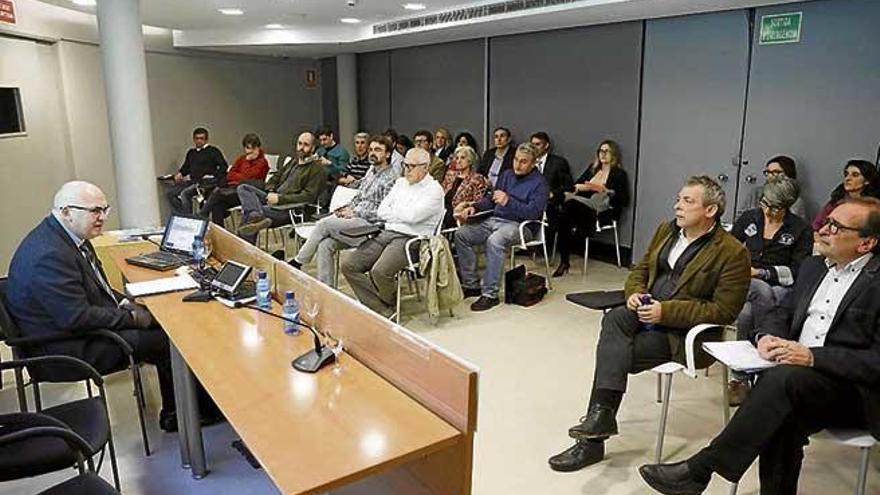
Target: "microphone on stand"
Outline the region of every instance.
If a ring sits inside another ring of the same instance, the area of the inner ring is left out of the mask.
[[[330,348],[322,344],[320,337],[317,331],[311,326],[301,322],[287,318],[260,307],[246,303],[236,301],[233,306],[235,308],[249,308],[287,322],[290,322],[308,330],[312,333],[314,340],[314,349],[311,350],[293,360],[291,364],[297,370],[308,373],[314,373],[335,360],[336,356]]]

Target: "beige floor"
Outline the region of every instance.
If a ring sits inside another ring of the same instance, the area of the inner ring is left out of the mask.
[[[620,288],[627,272],[607,264],[591,261],[587,280],[579,272],[554,281],[554,289],[543,302],[532,308],[501,306],[482,314],[472,314],[464,303],[451,318],[443,317],[435,327],[421,311],[420,303],[412,299],[405,304],[404,323],[409,328],[481,367],[479,425],[476,437],[473,494],[478,495],[609,494],[651,493],[639,478],[635,467],[652,459],[659,412],[655,399],[655,378],[648,373],[632,378],[619,418],[622,435],[608,442],[606,461],[575,473],[555,473],[547,467],[547,457],[571,445],[565,431],[582,413],[591,381],[600,314],[566,302],[563,295],[572,291]],[[125,494],[187,493],[192,494],[242,494],[277,493],[263,472],[253,470],[227,445],[236,435],[227,425],[212,427],[205,432],[212,473],[203,481],[193,481],[179,468],[176,436],[152,431],[156,453],[148,459],[143,456],[131,400],[129,378],[123,373],[109,379],[110,398]],[[691,379],[681,376],[676,378],[666,441],[666,460],[678,460],[702,447],[721,428],[720,373],[714,368],[708,378]],[[825,441],[816,441],[809,447],[801,479],[801,493],[842,494],[853,493],[858,459],[856,450],[838,446]],[[32,493],[70,475],[70,471],[31,480],[0,483],[0,495]],[[868,493],[880,493],[880,456],[875,452],[869,477]],[[80,388],[51,387],[46,395],[53,401],[81,393]],[[742,482],[740,494],[758,494],[754,466]],[[0,411],[11,411],[15,406],[13,391],[7,386],[0,393]],[[730,485],[716,476],[707,493],[726,494]],[[148,374],[153,415],[158,401],[154,374]],[[291,459],[291,469],[296,469],[296,459]]]

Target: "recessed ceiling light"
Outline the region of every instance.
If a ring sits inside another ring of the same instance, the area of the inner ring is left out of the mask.
[[[426,9],[426,5],[422,3],[407,3],[402,5],[404,9],[417,11]]]
[[[244,14],[244,11],[240,9],[236,8],[220,8],[222,9],[218,9],[221,14],[235,16]]]
[[[356,18],[342,18],[341,17],[340,22],[348,24],[357,24],[361,22],[361,20]]]
[[[274,30],[280,29],[284,29],[284,27],[282,24],[272,23],[271,24],[267,24],[263,27],[266,29],[276,29]]]
[[[72,0],[73,3],[77,5],[84,6],[95,6],[96,4],[96,0]]]

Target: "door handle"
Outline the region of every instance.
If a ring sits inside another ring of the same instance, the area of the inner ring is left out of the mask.
[[[722,173],[717,176],[717,177],[720,182],[727,182],[729,179],[728,175],[723,173]]]

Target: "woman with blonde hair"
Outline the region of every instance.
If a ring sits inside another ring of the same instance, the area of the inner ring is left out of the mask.
[[[450,228],[456,226],[455,214],[484,196],[489,187],[489,181],[485,176],[476,172],[475,167],[479,158],[475,150],[469,146],[460,146],[454,151],[449,167],[442,183],[445,195],[446,216],[444,220],[444,228]]]

